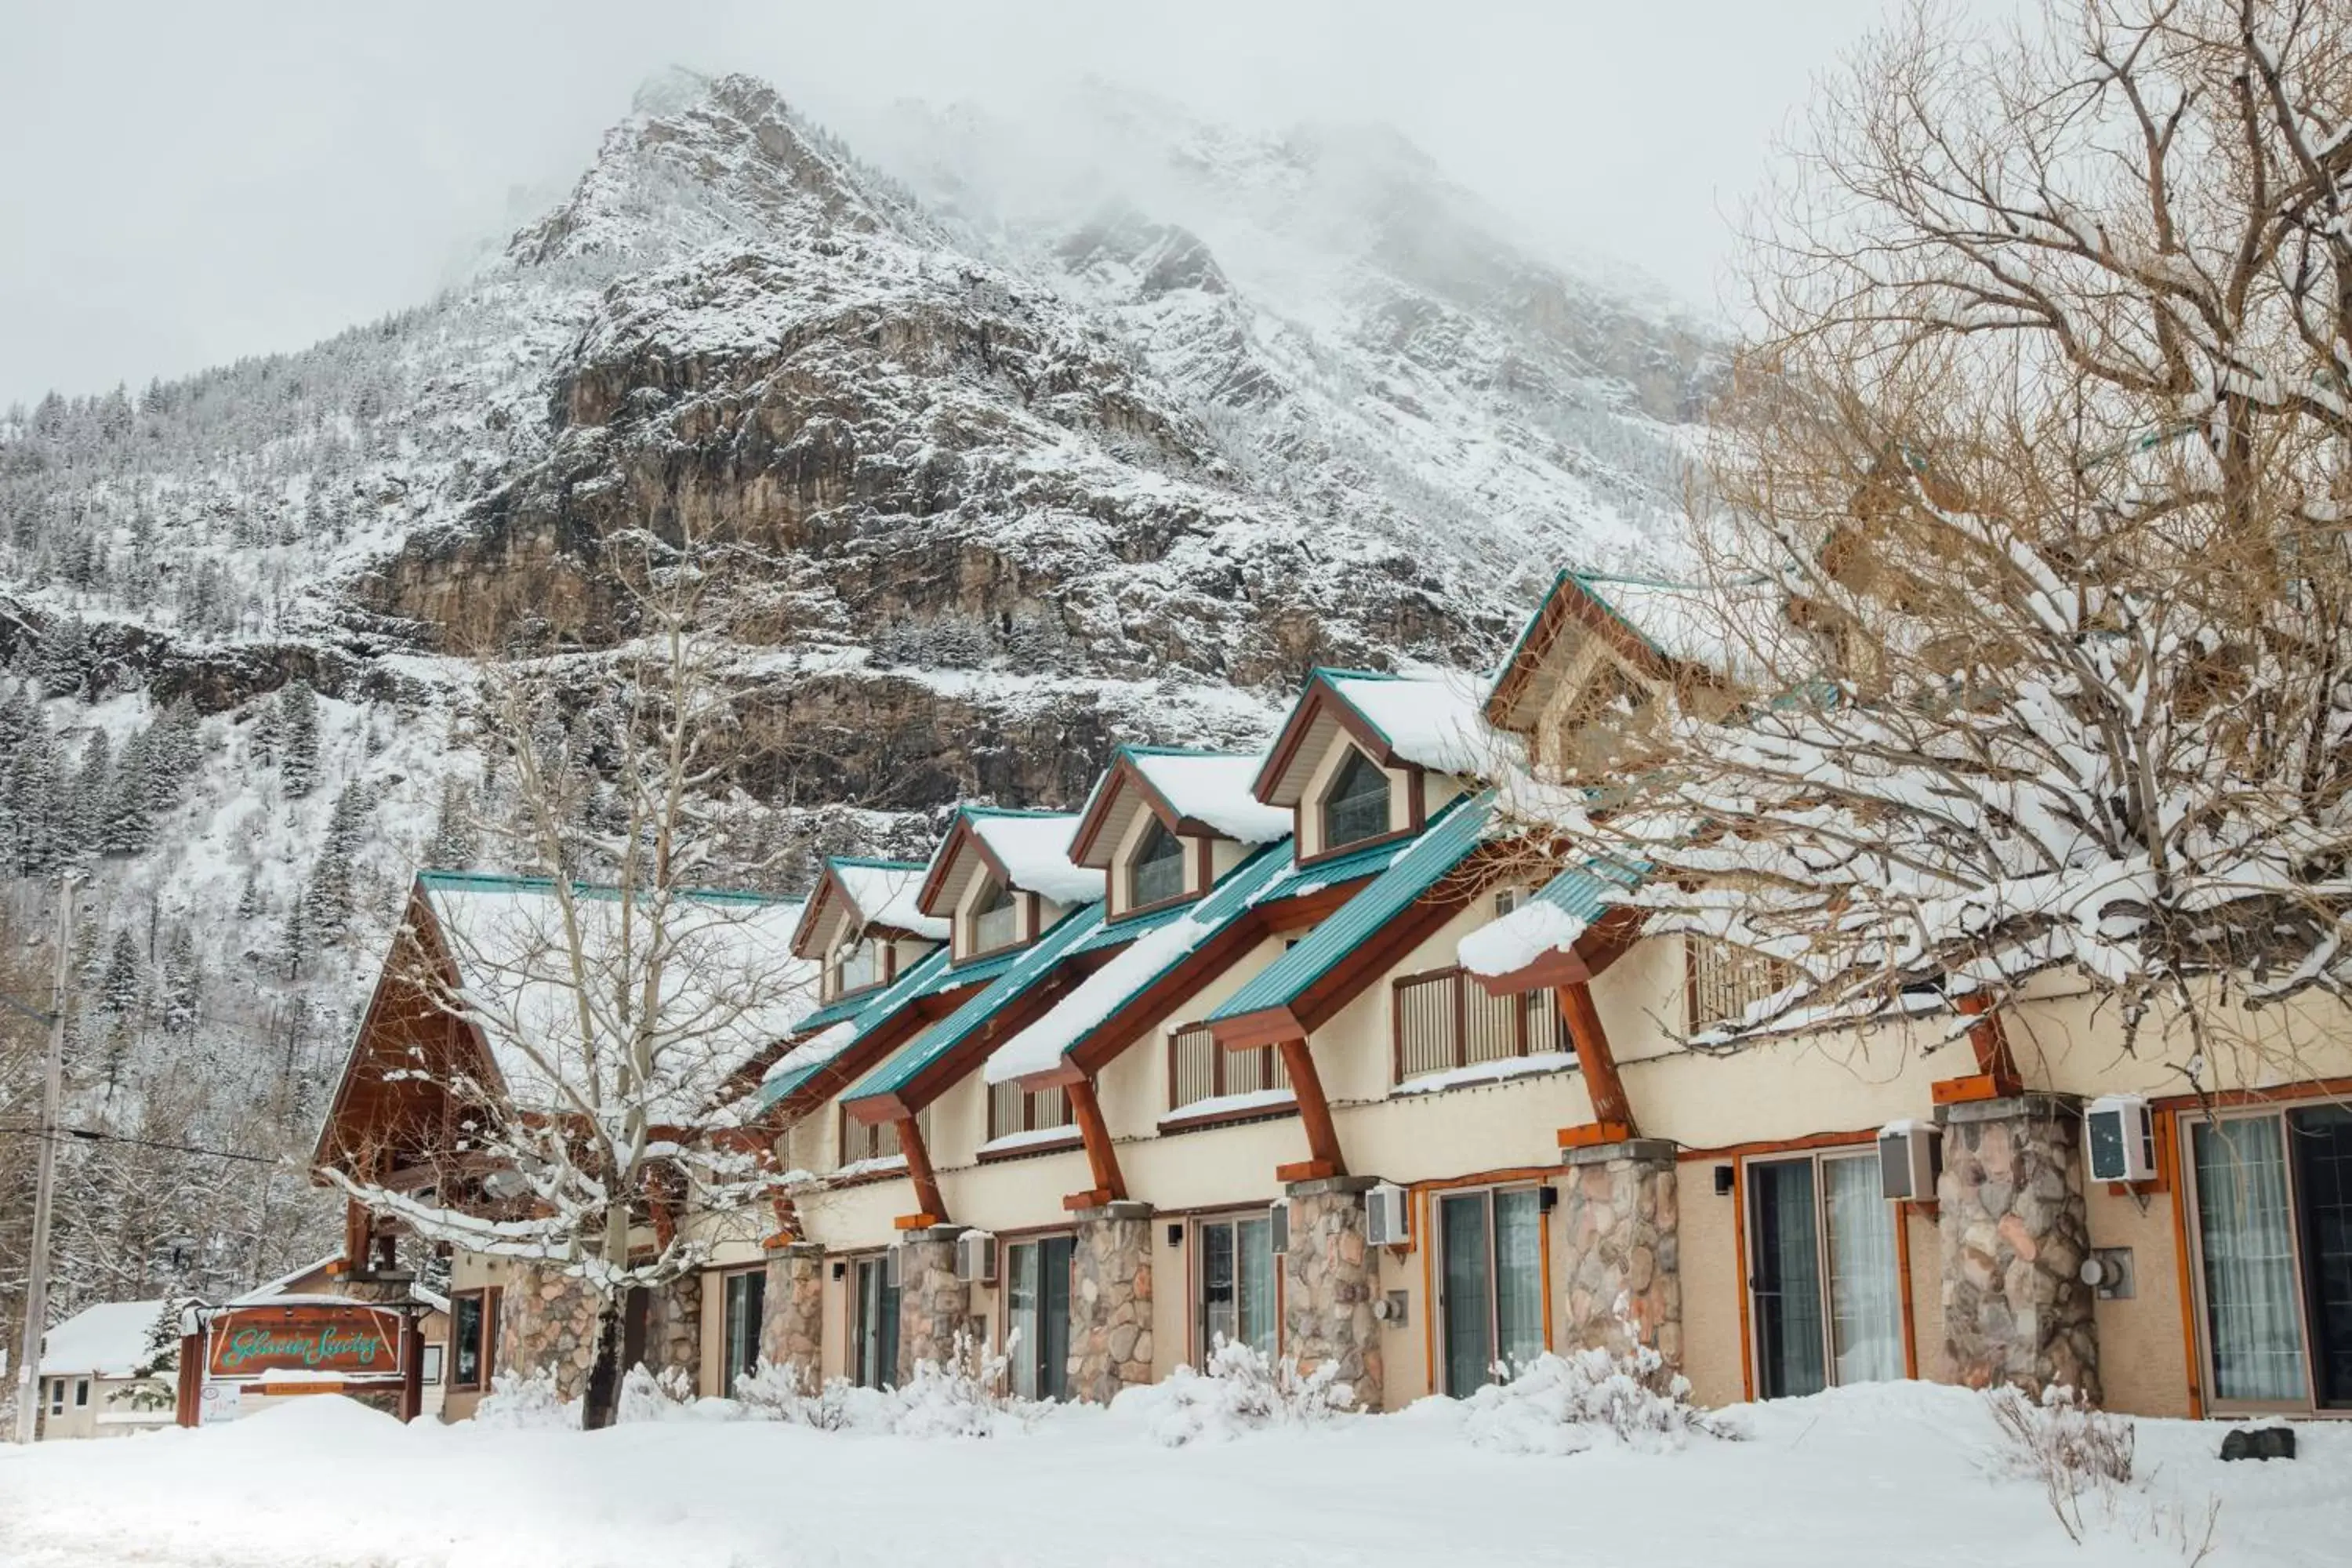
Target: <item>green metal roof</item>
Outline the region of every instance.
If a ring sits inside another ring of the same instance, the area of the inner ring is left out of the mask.
[[[814,1014],[803,1031],[803,1043],[816,1032],[849,1020],[854,1026],[836,1049],[821,1058],[762,1080],[757,1100],[762,1110],[781,1100],[824,1067],[857,1043],[900,1008],[940,988],[940,977],[949,972],[948,949],[942,946],[932,951],[879,993],[844,1000],[857,1003],[845,1015],[819,1025]]]
[[[845,1102],[899,1091],[1057,967],[1061,961],[1102,926],[1103,903],[1097,900],[1069,913],[1037,942],[1013,954],[1006,969],[979,993],[866,1076],[842,1097]]]
[[[1212,1023],[1291,1004],[1351,952],[1458,867],[1481,842],[1493,813],[1493,793],[1451,801],[1418,837],[1401,850],[1381,847],[1392,860],[1371,882],[1209,1016]],[[1303,886],[1310,879],[1337,880],[1337,867],[1308,866],[1286,880]]]
[[[1125,964],[1134,973],[1119,976],[1127,983],[1116,1001],[1101,1012],[1097,1021],[1076,1035],[1063,1048],[1066,1057],[1097,1033],[1145,991],[1182,964],[1204,944],[1257,906],[1276,896],[1279,886],[1294,869],[1290,839],[1264,847],[1234,868],[1203,899],[1163,915],[1103,928],[1124,939],[1165,926],[1188,915],[1202,930],[1191,943],[1159,954],[1158,962],[1141,962],[1151,950],[1138,947],[1114,960],[1100,973],[1105,975]],[[1080,943],[1072,952],[1087,951],[1087,944]]]

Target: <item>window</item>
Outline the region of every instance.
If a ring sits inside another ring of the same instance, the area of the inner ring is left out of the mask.
[[[74,1404],[78,1407],[86,1407],[89,1404],[90,1385],[89,1380],[85,1378],[76,1381]]]
[[[1530,1187],[1444,1194],[1437,1201],[1440,1348],[1446,1394],[1465,1397],[1487,1382],[1513,1375],[1544,1351],[1542,1213],[1540,1189]]]
[[[1883,1199],[1874,1152],[1857,1155],[1779,1157],[1747,1163],[1748,1262],[1759,1395],[1768,1398],[1814,1394],[1832,1385],[1898,1379],[1906,1374],[1895,1206]]]
[[[731,1396],[738,1378],[755,1372],[759,1360],[764,1303],[764,1268],[734,1270],[722,1277],[723,1311],[720,1380],[721,1396]]]
[[[866,1122],[858,1120],[844,1106],[841,1110],[840,1164],[846,1165],[866,1161],[889,1158],[903,1154],[898,1121]],[[933,1119],[931,1105],[926,1105],[917,1117],[918,1127],[928,1149],[932,1135]]]
[[[1387,835],[1391,826],[1390,801],[1391,782],[1387,774],[1360,752],[1351,747],[1323,798],[1322,849],[1327,852]]]
[[[1263,1212],[1253,1215],[1202,1221],[1195,1226],[1198,1357],[1208,1356],[1219,1341],[1247,1345],[1269,1357],[1276,1353],[1276,1263],[1271,1248],[1271,1225]]]
[[[1129,864],[1129,908],[1141,908],[1178,900],[1186,893],[1185,844],[1155,816],[1148,819],[1148,826]]]
[[[1007,1299],[1007,1348],[1014,1393],[1025,1398],[1066,1399],[1074,1237],[1062,1236],[1006,1244],[1004,1261]]]
[[[1396,1082],[1513,1057],[1564,1052],[1569,1048],[1564,1024],[1548,988],[1511,996],[1495,996],[1456,967],[1400,979],[1392,986],[1393,1066]]]
[[[881,944],[868,937],[850,942],[836,951],[835,964],[835,994],[840,996],[871,987],[881,980]]]
[[[1020,939],[1020,915],[1018,897],[1011,889],[990,882],[973,908],[971,952],[983,953],[1012,946]]]
[[[495,1288],[452,1293],[450,1345],[454,1376],[450,1386],[458,1390],[476,1390],[488,1384],[489,1369],[494,1365],[498,1291]]]
[[[1066,1089],[1059,1085],[1028,1092],[1013,1082],[991,1085],[987,1137],[991,1141],[1016,1134],[1072,1127],[1073,1121]]]
[[[1796,972],[1788,964],[1758,952],[1720,942],[1693,938],[1687,943],[1686,1024],[1692,1032],[1742,1016],[1751,1005],[1770,996],[1792,982]]]
[[[445,1345],[436,1343],[424,1346],[421,1368],[421,1381],[427,1385],[436,1385],[443,1382],[445,1352]]]
[[[857,1260],[854,1266],[850,1369],[852,1381],[861,1387],[879,1389],[896,1384],[898,1347],[899,1289],[888,1281],[887,1258],[877,1256]]]
[[[1171,1113],[1203,1101],[1290,1088],[1286,1068],[1276,1047],[1268,1046],[1236,1051],[1218,1047],[1206,1024],[1192,1024],[1170,1032],[1170,1107]]]
[[[53,1380],[50,1388],[49,1414],[54,1416],[60,1416],[64,1414],[67,1383],[64,1379]]]
[[[2352,1408],[2352,1110],[2330,1104],[2230,1114],[2194,1121],[2188,1128],[2201,1327],[2214,1403],[2294,1410]]]

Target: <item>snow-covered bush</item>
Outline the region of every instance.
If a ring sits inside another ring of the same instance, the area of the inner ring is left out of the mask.
[[[1733,1421],[1692,1405],[1688,1380],[1671,1371],[1654,1348],[1638,1346],[1622,1354],[1601,1348],[1540,1355],[1504,1381],[1482,1386],[1465,1401],[1465,1431],[1473,1445],[1505,1452],[1557,1455],[1580,1452],[1610,1440],[1645,1453],[1678,1450],[1692,1433],[1733,1440],[1746,1435]]]
[[[1275,1427],[1324,1426],[1354,1409],[1353,1387],[1339,1380],[1337,1363],[1327,1363],[1302,1375],[1294,1358],[1276,1361],[1248,1345],[1227,1341],[1219,1335],[1202,1372],[1180,1365],[1164,1383],[1124,1391],[1114,1400],[1114,1410],[1142,1420],[1153,1440],[1172,1447],[1197,1441],[1226,1441],[1242,1433]]]
[[[856,1390],[845,1378],[826,1379],[812,1390],[796,1364],[773,1363],[762,1356],[751,1373],[738,1374],[733,1396],[751,1419],[781,1422],[826,1431],[838,1430],[850,1425]]]
[[[620,1395],[617,1419],[624,1423],[673,1420],[691,1414],[697,1402],[690,1379],[682,1368],[670,1367],[656,1373],[639,1363],[625,1373]]]
[[[1026,1430],[1045,1407],[1042,1402],[1023,1400],[1008,1392],[1009,1355],[958,1333],[950,1358],[944,1365],[927,1360],[916,1362],[909,1384],[892,1392],[888,1428],[897,1435],[919,1437],[982,1437]]]
[[[473,1419],[478,1426],[507,1429],[577,1429],[581,1424],[581,1405],[577,1400],[567,1402],[559,1398],[551,1373],[541,1369],[528,1374],[493,1373],[490,1392],[478,1402]]]
[[[2040,1481],[2063,1526],[2074,1540],[2082,1540],[2082,1498],[2090,1493],[2112,1505],[2132,1480],[2136,1453],[2136,1426],[2130,1418],[2100,1411],[2073,1388],[2055,1385],[2045,1389],[2038,1403],[2012,1386],[1991,1390],[1987,1396],[1990,1413],[2002,1443],[1996,1467],[2007,1474]]]

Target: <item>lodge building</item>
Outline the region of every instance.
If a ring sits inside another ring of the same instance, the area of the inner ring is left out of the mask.
[[[1712,680],[1690,589],[1569,573],[1561,575],[1496,680],[1317,670],[1262,755],[1124,747],[1076,813],[963,809],[928,863],[833,859],[808,898],[767,921],[811,977],[808,1008],[745,1058],[732,1080],[792,1184],[772,1210],[675,1216],[703,1243],[704,1272],[631,1304],[629,1352],[722,1394],[761,1358],[872,1385],[901,1381],[966,1332],[1011,1347],[1020,1393],[1098,1401],[1200,1360],[1220,1335],[1314,1366],[1332,1361],[1370,1408],[1466,1391],[1540,1352],[1642,1340],[1683,1369],[1707,1405],[1894,1378],[2084,1387],[2111,1408],[2156,1415],[2352,1410],[2352,1022],[2315,995],[2229,1019],[2268,1047],[2193,1065],[2186,1028],[2158,1025],[2129,1055],[2096,998],[2054,975],[1992,1015],[1930,996],[1901,1019],[1722,1047],[1697,1043],[1775,984],[1767,965],[1611,911],[1604,870],[1535,876],[1496,798],[1497,780],[1584,755],[1601,716],[1668,692],[1702,701]],[[400,988],[389,962],[320,1143],[320,1160],[387,1173],[452,1154],[449,1110],[400,1065],[467,1042]],[[454,1260],[446,1416],[467,1415],[494,1368],[547,1369],[572,1394],[585,1374],[578,1288],[524,1264],[461,1253]],[[411,928],[428,945],[455,900],[529,897],[528,884],[435,873],[420,878]],[[2084,1129],[2095,1101],[2132,1142],[2126,1180],[2093,1179]],[[354,1215],[353,1258],[396,1221]]]

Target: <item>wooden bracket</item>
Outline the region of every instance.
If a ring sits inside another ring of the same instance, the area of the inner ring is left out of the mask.
[[[1631,1128],[1623,1122],[1603,1121],[1559,1129],[1557,1134],[1558,1146],[1564,1150],[1580,1149],[1631,1141],[1633,1135]]]
[[[911,1231],[926,1229],[946,1223],[943,1217],[936,1214],[925,1212],[898,1216],[892,1222],[895,1229],[901,1231]]]
[[[1116,1200],[1113,1194],[1106,1189],[1097,1188],[1064,1195],[1061,1203],[1066,1212],[1076,1212],[1104,1206]]]
[[[1345,1168],[1327,1097],[1307,1038],[1302,1036],[1279,1041],[1278,1048],[1297,1104],[1311,1158],[1305,1163],[1325,1167],[1315,1176],[1282,1177],[1286,1180],[1311,1180],[1344,1173]]]
[[[1276,1166],[1276,1175],[1277,1182],[1285,1184],[1327,1179],[1341,1173],[1338,1165],[1331,1161],[1312,1159]]]
[[[1077,1124],[1089,1163],[1094,1188],[1108,1194],[1107,1202],[1125,1198],[1127,1190],[1092,1079],[1082,1077],[1067,1083],[1066,1089],[1074,1121]]]

